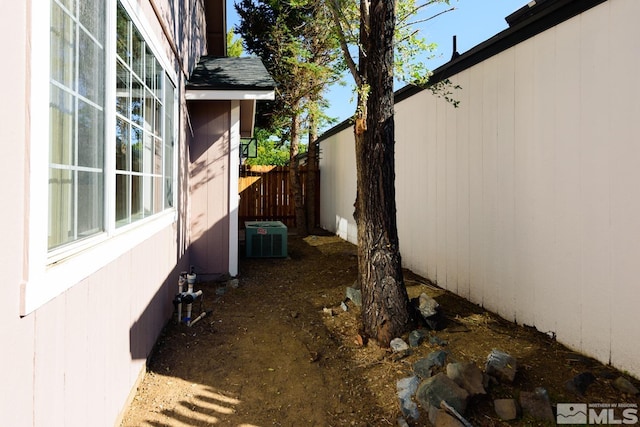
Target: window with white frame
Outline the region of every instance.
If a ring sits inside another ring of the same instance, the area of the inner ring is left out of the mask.
[[[50,108],[49,168],[49,222],[48,245],[50,249],[102,232],[104,228],[104,173],[105,41],[104,14],[104,0],[65,1],[51,1]]]
[[[20,314],[27,315],[167,227],[177,219],[175,207],[177,132],[178,92],[174,83],[178,78],[171,59],[165,55],[160,35],[144,13],[137,0],[48,0],[46,7],[31,15],[30,96],[30,127],[28,264],[21,287]]]
[[[117,33],[116,66],[117,81],[116,94],[116,190],[115,213],[117,226],[121,226],[152,215],[172,206],[172,192],[171,183],[173,143],[170,130],[173,122],[169,113],[173,111],[173,87],[170,82],[166,82],[165,74],[159,62],[124,9],[119,5],[117,16]]]
[[[115,20],[105,20],[109,2],[102,0],[51,0],[50,64],[48,249],[52,251],[155,215],[173,207],[175,125],[174,114],[176,89],[148,41],[119,1]],[[115,32],[115,45],[110,52],[105,41]],[[115,78],[110,80],[107,74],[110,69],[115,69]],[[105,22],[114,22],[113,28],[106,28]],[[109,81],[115,81],[115,87],[110,87]],[[104,128],[115,126],[114,132]],[[104,212],[107,205],[113,212]],[[114,98],[115,103],[105,102]]]

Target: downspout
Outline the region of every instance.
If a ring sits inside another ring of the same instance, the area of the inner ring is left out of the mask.
[[[238,191],[239,183],[240,153],[240,100],[233,100],[229,102],[231,106],[230,112],[229,141],[229,208],[228,206],[229,218],[229,273],[231,277],[237,276],[238,272],[239,232],[239,222],[238,218],[239,202],[239,195]]]

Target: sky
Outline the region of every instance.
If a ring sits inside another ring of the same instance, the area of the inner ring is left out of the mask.
[[[429,8],[429,16],[439,11],[455,7],[453,11],[445,13],[420,25],[421,36],[426,38],[428,42],[435,42],[438,46],[433,59],[425,59],[425,63],[432,70],[447,62],[452,57],[453,35],[457,35],[457,51],[461,54],[490,38],[508,27],[504,18],[527,4],[528,0],[451,0],[450,6],[440,5]],[[354,85],[350,75],[346,75],[344,81],[348,84],[345,86],[335,85],[328,91],[327,96],[331,105],[325,113],[341,122],[354,114],[355,108],[352,92]],[[239,21],[234,6],[234,0],[227,0],[227,22],[229,30]],[[401,89],[401,85],[395,89]]]

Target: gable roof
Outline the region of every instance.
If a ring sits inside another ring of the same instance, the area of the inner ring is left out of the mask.
[[[216,99],[273,99],[275,83],[258,57],[221,57],[203,56],[194,69],[186,85],[187,99],[213,99],[207,96],[205,92],[217,92]],[[241,93],[245,93],[241,98],[237,98]],[[224,98],[225,94],[232,98]],[[200,96],[194,98],[195,94]]]

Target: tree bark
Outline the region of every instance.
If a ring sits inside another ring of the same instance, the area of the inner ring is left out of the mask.
[[[368,22],[361,22],[361,29],[366,28],[362,45],[365,50],[365,76],[369,88],[366,98],[366,106],[359,126],[356,118],[357,195],[355,215],[358,228],[359,277],[363,298],[362,321],[365,335],[377,339],[380,345],[388,346],[391,340],[403,334],[411,324],[411,309],[403,278],[396,220],[394,139],[393,66],[393,41],[395,21],[395,0],[372,0],[367,15],[360,14]]]
[[[309,142],[307,156],[307,171],[305,179],[305,200],[307,224],[307,230],[312,233],[318,224],[316,212],[316,179],[319,166],[318,162],[319,158],[318,145],[317,141],[318,137],[317,128],[317,123],[315,119],[311,118],[309,126]]]
[[[290,156],[289,173],[291,190],[291,194],[294,202],[296,222],[296,228],[298,235],[304,237],[308,235],[306,220],[300,175],[298,154],[299,150],[299,135],[300,119],[298,114],[294,113],[291,118],[290,143]]]

